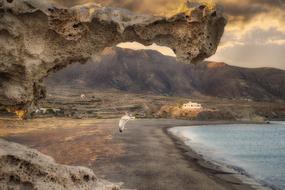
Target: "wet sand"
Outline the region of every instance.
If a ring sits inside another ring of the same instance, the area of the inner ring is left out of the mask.
[[[64,164],[88,166],[93,169],[97,176],[102,177],[114,182],[124,182],[123,188],[145,190],[227,190],[250,190],[254,188],[250,185],[244,183],[231,172],[224,172],[221,168],[206,161],[179,140],[167,132],[167,128],[175,126],[186,126],[200,124],[208,124],[225,123],[223,122],[200,122],[177,120],[138,120],[130,122],[122,135],[118,131],[117,124],[118,120],[98,120],[86,119],[82,120],[60,119],[38,119],[33,121],[23,122],[16,122],[9,120],[0,120],[0,136],[7,140],[20,143],[36,149],[46,154],[51,156],[58,162]]]

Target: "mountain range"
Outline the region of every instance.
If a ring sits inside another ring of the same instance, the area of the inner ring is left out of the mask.
[[[196,64],[187,64],[177,63],[175,57],[170,57],[153,50],[135,50],[114,47],[110,48],[106,48],[98,58],[94,61],[89,61],[84,64],[76,63],[50,75],[45,80],[47,87],[59,86],[84,87],[98,90],[113,89],[137,93],[150,93],[175,96],[184,96],[199,95],[235,99],[249,99],[259,101],[285,100],[285,71],[272,68],[244,68],[232,66],[221,62],[211,62],[207,61]]]

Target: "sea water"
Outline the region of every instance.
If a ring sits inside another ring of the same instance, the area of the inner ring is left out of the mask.
[[[248,174],[260,182],[271,186],[277,189],[285,189],[285,122],[272,122],[269,124],[244,124],[222,125],[195,126],[187,127],[176,127],[169,130],[171,132],[184,140],[186,144],[190,146],[197,152],[203,155],[206,159],[209,158],[221,163],[243,169]]]

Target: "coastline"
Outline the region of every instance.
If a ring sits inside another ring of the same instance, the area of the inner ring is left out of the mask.
[[[165,133],[169,135],[169,137],[173,139],[173,140],[182,150],[187,152],[186,157],[189,156],[193,158],[194,156],[197,160],[197,164],[201,166],[202,169],[205,169],[205,172],[209,172],[210,174],[215,173],[225,173],[221,175],[214,175],[217,177],[222,179],[220,180],[225,180],[224,175],[231,175],[229,180],[232,182],[237,183],[235,182],[240,181],[246,185],[249,185],[251,188],[261,190],[279,190],[279,189],[275,187],[265,183],[266,182],[259,181],[252,176],[247,173],[246,169],[237,166],[231,165],[213,158],[211,156],[207,157],[202,153],[198,153],[197,151],[192,148],[190,143],[187,144],[186,140],[190,140],[184,137],[180,136],[174,132],[170,131],[172,129],[178,127],[192,127],[190,126],[177,126],[173,127],[169,127],[165,129]],[[208,125],[212,125],[210,124],[205,124]],[[191,126],[195,126],[197,125],[193,125]],[[226,123],[221,123],[224,124]]]
[[[92,169],[98,177],[106,179],[115,182],[125,182],[122,188],[131,189],[161,189],[166,190],[170,189],[221,190],[253,190],[254,188],[236,177],[233,173],[222,170],[208,161],[184,144],[184,142],[168,133],[168,129],[177,126],[184,126],[214,124],[230,124],[234,122],[220,121],[211,122],[207,121],[194,121],[166,119],[145,119],[137,120],[128,124],[127,129],[123,134],[119,134],[117,130],[117,119],[97,120],[92,119],[82,120],[59,119],[55,122],[61,125],[54,126],[55,120],[40,119],[40,120],[30,121],[24,130],[20,127],[11,127],[11,122],[7,128],[0,128],[0,133],[4,130],[7,134],[1,137],[10,141],[19,143],[36,149],[46,154],[51,156],[58,162],[62,164],[86,166]],[[33,121],[37,125],[44,123],[47,125],[32,131]],[[15,130],[21,130],[18,134]],[[50,121],[52,124],[48,125]],[[50,128],[51,125],[55,127]]]

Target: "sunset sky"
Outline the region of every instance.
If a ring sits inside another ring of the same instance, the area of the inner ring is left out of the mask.
[[[229,64],[245,67],[273,67],[285,69],[285,0],[216,0],[215,2],[224,6],[225,13],[228,18],[228,23],[220,45],[216,54],[208,59],[208,60],[225,62]],[[134,11],[159,15],[164,14],[178,6],[184,0],[55,0],[68,6],[88,2],[95,2],[110,6],[116,6],[130,9]],[[168,48],[153,45],[149,49],[155,49],[167,55],[174,55]],[[140,49],[145,47],[136,43],[121,45],[123,47],[130,47],[134,49]]]

